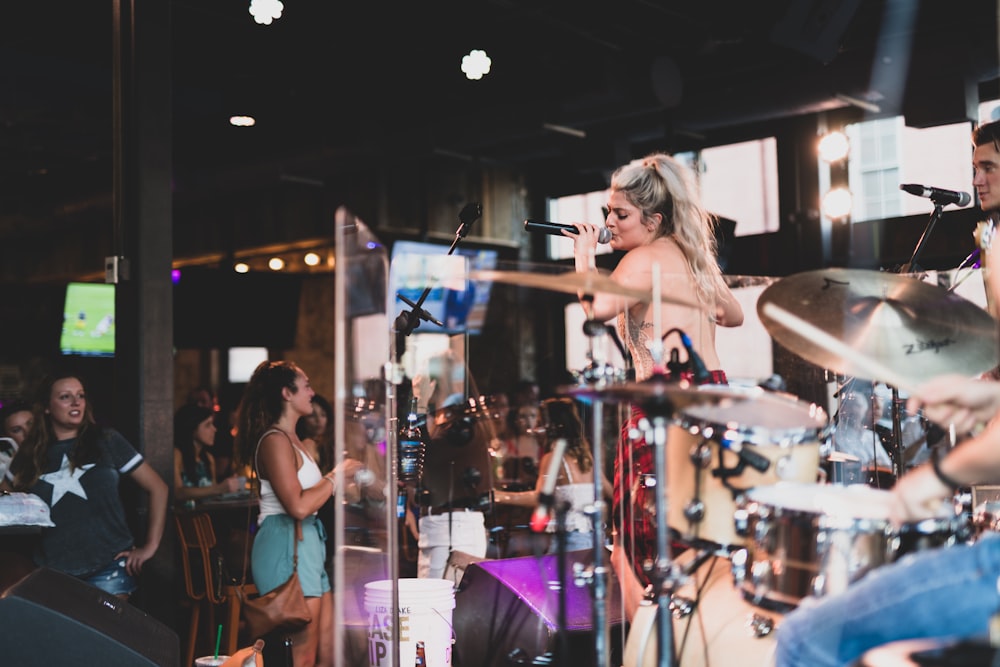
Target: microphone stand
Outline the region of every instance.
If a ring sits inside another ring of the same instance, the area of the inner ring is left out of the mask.
[[[558,625],[557,631],[558,635],[556,659],[554,665],[566,665],[569,658],[569,644],[567,610],[567,589],[568,583],[566,557],[566,543],[567,539],[566,528],[566,520],[570,505],[565,502],[557,502],[554,507],[555,511],[556,525],[555,537],[557,541],[557,570],[559,586],[557,621]]]
[[[919,240],[909,261],[901,267],[899,273],[910,273],[914,271],[916,267],[916,260],[933,228],[942,215],[944,204],[932,195],[931,199],[934,204],[934,208]]]
[[[396,360],[397,367],[405,351],[405,339],[419,326],[420,320],[429,321],[442,327],[442,323],[434,319],[422,306],[432,290],[431,286],[427,286],[416,303],[400,295],[396,295],[411,308],[401,312],[394,321]],[[400,406],[394,404],[395,396],[390,386],[386,398],[386,408],[394,423],[391,435],[387,434],[387,462],[390,470],[389,481],[396,480],[398,461],[398,436],[395,425],[399,421],[400,415],[396,413]],[[482,216],[482,207],[480,203],[467,203],[459,213],[460,225],[447,254],[451,256],[461,239],[468,235],[467,227]],[[399,607],[399,589],[396,581],[399,571],[398,554],[394,549],[390,549],[389,558],[389,573],[393,581],[391,601],[394,612],[394,628],[400,628]],[[400,659],[398,633],[395,634],[392,650],[392,664],[398,665]],[[392,384],[397,382],[398,368],[393,370]],[[450,539],[450,521],[449,523],[449,543]]]
[[[422,307],[432,290],[433,286],[426,286],[416,303],[399,294],[395,296],[410,306],[410,310],[404,310],[399,314],[394,322],[394,328],[397,337],[396,341],[397,361],[401,358],[405,350],[404,340],[419,326],[421,320],[430,322],[443,328],[444,324],[437,320]],[[480,203],[474,202],[465,205],[459,214],[460,225],[446,255],[452,255],[459,243],[468,233],[468,227],[482,216],[482,207]]]

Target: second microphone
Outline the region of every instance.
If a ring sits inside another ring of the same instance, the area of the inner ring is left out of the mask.
[[[540,232],[551,235],[562,236],[561,231],[566,230],[575,234],[579,233],[575,225],[562,224],[545,221],[538,221],[529,219],[524,221],[524,227],[525,231],[534,232]],[[599,232],[598,239],[598,243],[610,243],[612,236],[611,231],[606,228],[602,228]]]

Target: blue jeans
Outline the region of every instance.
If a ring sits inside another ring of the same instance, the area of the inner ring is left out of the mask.
[[[922,638],[982,638],[987,635],[990,616],[1000,610],[1000,595],[997,590],[1000,573],[1000,535],[990,534],[974,544],[937,548],[910,554],[893,563],[874,570],[840,594],[817,599],[809,598],[787,615],[777,632],[776,667],[825,667],[851,665],[869,649],[899,640]]]
[[[122,596],[131,595],[137,588],[137,582],[126,570],[126,559],[122,557],[117,559],[101,570],[93,574],[80,578],[85,582],[102,590],[111,595]]]

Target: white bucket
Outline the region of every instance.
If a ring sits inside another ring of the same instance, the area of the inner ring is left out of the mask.
[[[453,641],[452,615],[455,604],[453,582],[444,579],[400,578],[398,582],[400,666],[415,665],[417,641],[423,642],[427,667],[450,667]],[[392,661],[393,628],[395,616],[392,612],[392,580],[379,580],[365,584],[364,608],[369,622],[369,662],[371,667],[388,667]]]

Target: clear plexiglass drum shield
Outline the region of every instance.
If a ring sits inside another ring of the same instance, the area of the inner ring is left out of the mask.
[[[390,578],[398,539],[396,529],[396,475],[391,463],[392,449],[391,388],[384,373],[391,356],[390,319],[387,313],[388,255],[385,247],[363,222],[342,206],[335,214],[335,396],[333,414],[338,472],[336,501],[334,505],[334,534],[327,539],[328,556],[333,562],[334,617],[332,626],[320,631],[335,633],[336,665],[368,664],[368,640],[370,621],[364,605],[365,583]],[[382,664],[390,665],[389,655]]]

